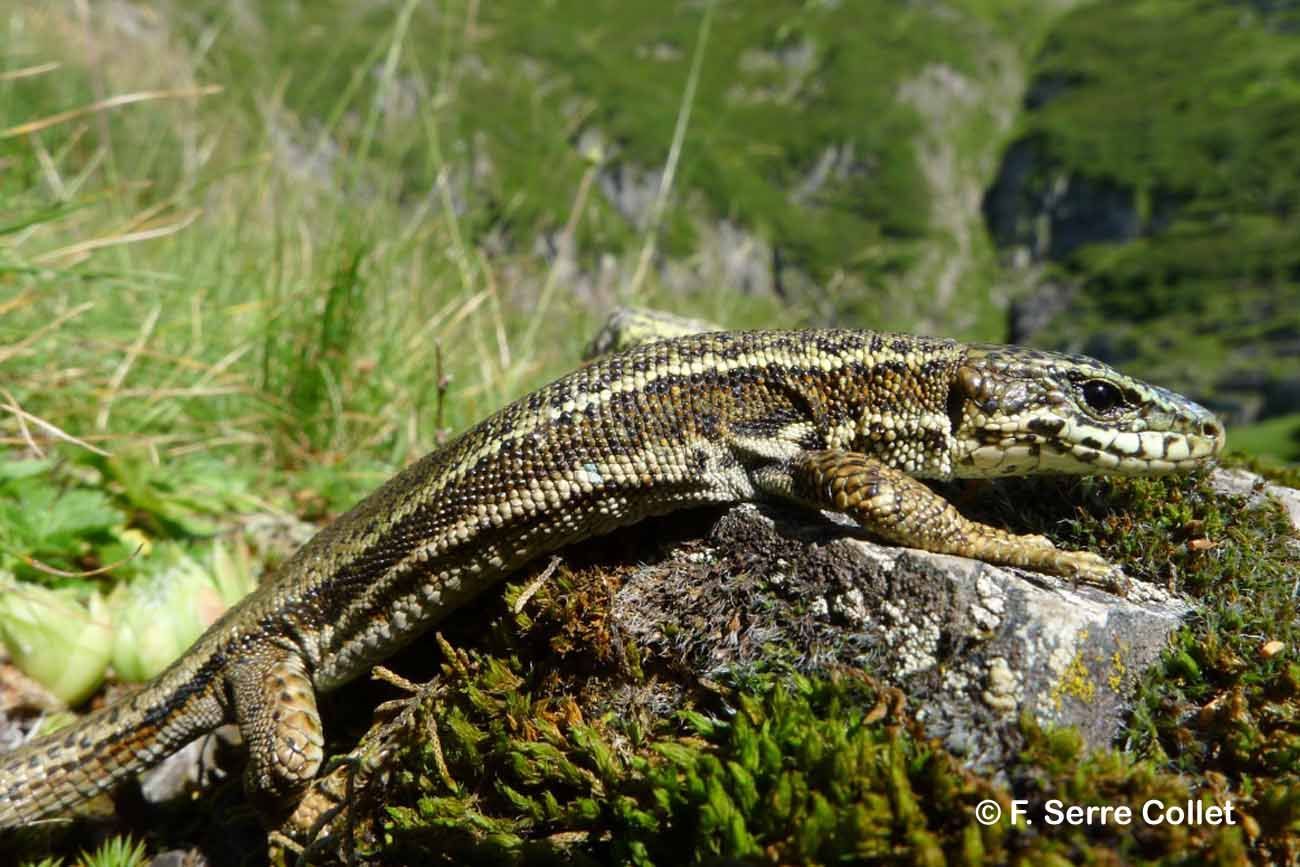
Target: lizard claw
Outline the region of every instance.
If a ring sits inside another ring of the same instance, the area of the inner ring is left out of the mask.
[[[1127,582],[1123,570],[1101,556],[1089,551],[1062,551],[1058,559],[1061,567],[1061,573],[1078,581],[1117,593]]]

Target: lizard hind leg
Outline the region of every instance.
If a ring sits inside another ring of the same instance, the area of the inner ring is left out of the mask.
[[[248,759],[244,780],[249,798],[266,820],[275,821],[292,808],[318,770],[324,758],[323,730],[316,704],[315,691],[300,657],[293,651],[274,648],[272,657],[262,664],[236,667],[229,676],[229,686],[241,734],[247,747]]]
[[[768,494],[817,508],[845,513],[870,532],[887,541],[932,552],[963,556],[994,564],[1023,567],[1110,587],[1115,576],[1114,567],[1094,553],[1058,549],[1042,535],[1018,535],[965,518],[945,499],[918,480],[867,455],[839,449],[803,452],[789,461],[766,466],[754,471],[754,484]]]

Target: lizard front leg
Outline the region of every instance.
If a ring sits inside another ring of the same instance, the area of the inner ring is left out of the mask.
[[[295,651],[275,647],[266,660],[250,660],[244,665],[233,667],[227,678],[237,721],[249,754],[244,782],[250,799],[267,819],[273,819],[292,806],[315,775],[323,760],[323,730],[316,704],[315,691],[299,655]]]
[[[1022,567],[1113,587],[1115,568],[1095,553],[1057,549],[1045,536],[1018,535],[964,518],[953,506],[921,482],[864,454],[838,449],[803,452],[787,461],[762,467],[753,473],[754,484],[766,493],[817,508],[846,513],[868,531],[889,542],[933,552],[964,556],[994,564]]]

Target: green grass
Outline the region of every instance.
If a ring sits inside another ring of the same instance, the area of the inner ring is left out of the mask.
[[[143,841],[133,841],[129,835],[110,839],[93,851],[85,851],[73,861],[69,862],[64,859],[49,858],[31,863],[31,867],[63,867],[70,864],[80,867],[143,867],[151,862]]]
[[[1253,455],[1293,464],[1300,464],[1300,413],[1273,418],[1253,425],[1235,428],[1231,432],[1231,442],[1233,449]]]
[[[7,302],[0,329],[10,392],[16,404],[110,451],[142,450],[156,463],[199,452],[230,458],[232,466],[294,468],[318,462],[398,465],[436,440],[435,422],[459,429],[546,373],[543,346],[559,332],[543,329],[530,349],[510,345],[521,317],[502,305],[495,277],[476,253],[457,240],[458,221],[440,209],[422,219],[396,204],[397,189],[370,165],[364,151],[373,134],[364,123],[345,139],[338,130],[319,133],[332,148],[360,149],[354,172],[344,162],[327,182],[300,174],[299,155],[277,152],[277,137],[298,135],[293,118],[268,105],[261,129],[230,88],[198,99],[175,98],[91,115],[86,121],[56,124],[36,135],[0,139],[9,169],[4,212],[15,216],[0,240],[0,266]],[[140,92],[169,80],[211,79],[211,71],[181,45],[148,45],[177,67],[138,74],[119,57],[92,71],[70,63],[42,74],[2,82],[5,127],[40,119],[59,109],[92,104],[97,90]],[[59,28],[77,26],[50,14],[27,13],[24,24],[36,37],[10,55],[13,66],[57,54],[57,43],[40,50],[43,23],[53,44]],[[385,91],[384,80],[336,98],[335,114],[365,118]],[[442,375],[455,399],[435,413]],[[579,343],[576,337],[553,354],[554,370]],[[80,248],[90,238],[104,245],[89,253]],[[401,47],[391,26],[385,49]],[[143,230],[160,237],[133,240]]]

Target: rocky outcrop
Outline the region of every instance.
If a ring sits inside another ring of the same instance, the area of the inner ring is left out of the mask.
[[[657,563],[640,567],[622,582],[611,609],[619,629],[646,650],[707,680],[757,664],[783,664],[812,673],[843,665],[860,667],[904,691],[927,730],[972,766],[990,772],[1011,762],[1020,744],[1019,719],[1026,712],[1043,725],[1077,727],[1087,745],[1109,747],[1122,730],[1136,680],[1161,656],[1169,636],[1193,609],[1186,600],[1150,583],[1130,582],[1121,595],[1024,570],[998,567],[962,558],[876,544],[861,537],[856,529],[804,512],[741,505],[721,517],[706,540],[679,544]],[[1279,502],[1300,534],[1300,492],[1269,483],[1244,470],[1217,470],[1209,481],[1219,494],[1245,498],[1248,509]]]
[[[706,543],[681,545],[660,562],[641,568],[623,582],[612,607],[619,629],[651,653],[689,667],[698,677],[711,678],[763,661],[815,672],[841,665],[857,666],[904,690],[928,730],[975,767],[990,771],[1009,762],[1020,745],[1019,718],[1026,711],[1043,724],[1077,726],[1089,745],[1109,746],[1121,728],[1135,679],[1159,657],[1168,636],[1191,610],[1186,602],[1148,584],[1134,584],[1126,597],[1021,570],[997,567],[967,559],[875,544],[815,515],[742,506],[722,516]]]

